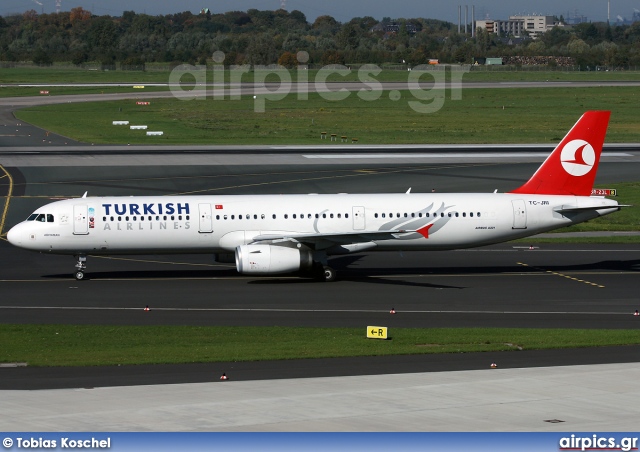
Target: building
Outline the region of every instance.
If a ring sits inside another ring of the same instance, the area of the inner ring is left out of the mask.
[[[475,22],[476,29],[481,28],[485,29],[488,33],[492,33],[504,37],[509,36],[520,37],[528,34],[532,39],[536,39],[539,35],[551,29],[555,26],[564,26],[564,24],[558,22],[554,22],[554,16],[545,16],[531,15],[529,16],[510,16],[508,20],[479,20]]]
[[[514,36],[519,37],[523,35],[524,27],[524,22],[520,20],[476,20],[475,25],[476,29],[481,28],[485,29],[489,33],[493,33],[499,36]]]
[[[533,15],[529,16],[510,16],[509,21],[522,21],[524,25],[524,29],[528,32],[532,39],[536,39],[541,34],[552,29],[555,26],[564,25],[554,22],[554,16],[542,16]]]

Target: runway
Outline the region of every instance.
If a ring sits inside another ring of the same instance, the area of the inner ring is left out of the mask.
[[[0,305],[1,323],[172,325],[232,325],[332,327],[362,327],[382,323],[391,328],[482,327],[635,329],[639,320],[631,314],[639,307],[635,281],[640,270],[640,246],[604,245],[542,245],[533,240],[526,242],[447,252],[376,253],[339,257],[330,261],[339,273],[339,282],[324,285],[295,275],[255,278],[238,275],[233,265],[215,263],[210,255],[88,257],[87,281],[77,282],[71,278],[74,262],[71,257],[34,254],[0,242],[0,259],[4,262],[0,285],[3,295]],[[59,156],[3,156],[0,160],[15,182],[6,224],[8,228],[42,204],[59,197],[77,196],[87,190],[93,195],[166,194],[190,193],[213,194],[380,192],[429,191],[435,187],[439,191],[508,191],[530,177],[542,157],[517,153],[469,164],[464,157],[442,156],[445,162],[415,161],[412,156],[379,162],[375,156],[345,163],[344,159],[305,159],[303,154],[254,155],[242,160],[236,154],[170,155],[154,158],[154,165],[145,165],[147,156],[94,156],[88,148],[81,159]],[[486,368],[488,355],[477,360],[430,358],[396,358],[404,363],[372,359],[328,362],[310,367],[307,362],[265,363],[242,370],[242,365],[234,364],[236,379],[342,375],[407,371],[474,369]],[[15,369],[18,379],[4,379],[6,387],[73,387],[130,384],[140,384],[141,368],[135,368],[104,370],[97,375],[89,369],[66,376],[66,370]],[[570,362],[626,362],[631,355],[625,348],[593,353],[542,354],[523,358],[517,352],[519,365],[559,365]],[[230,365],[224,364],[204,365],[191,373],[182,366],[161,366],[161,371],[142,372],[144,384],[210,381],[211,373]],[[640,160],[634,152],[625,156],[604,157],[599,174],[599,183],[634,180]],[[148,304],[151,312],[141,310]]]
[[[639,324],[632,314],[639,306],[635,284],[640,268],[640,246],[578,246],[536,245],[534,251],[519,245],[498,245],[474,250],[443,252],[377,253],[331,259],[341,279],[334,284],[320,284],[311,279],[298,276],[249,277],[236,274],[234,264],[215,264],[209,256],[131,256],[104,258],[89,257],[88,281],[78,282],[70,278],[74,262],[69,256],[47,256],[16,250],[3,241],[0,245],[0,257],[6,266],[2,278],[2,323],[237,325],[332,327],[362,327],[384,321],[391,327],[491,327],[634,328]],[[141,311],[148,304],[154,313],[148,316]],[[392,307],[398,314],[389,317]]]

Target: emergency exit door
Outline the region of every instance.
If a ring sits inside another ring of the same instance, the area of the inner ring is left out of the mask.
[[[365,211],[364,207],[360,206],[355,206],[352,208],[353,218],[353,230],[364,230],[366,226],[365,221]]]
[[[524,200],[512,200],[514,220],[513,221],[513,229],[527,229],[527,218],[526,205]]]
[[[212,215],[212,211],[211,204],[199,204],[199,233],[209,233],[213,232]]]

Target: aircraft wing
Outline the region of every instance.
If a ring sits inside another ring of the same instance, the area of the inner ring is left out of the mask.
[[[377,231],[362,231],[344,232],[322,233],[301,233],[263,234],[253,237],[252,243],[269,242],[274,243],[287,241],[291,241],[311,245],[320,245],[324,244],[329,246],[337,244],[348,244],[360,242],[369,242],[377,240],[384,240],[395,239],[398,235],[419,232],[415,230],[381,230]]]
[[[416,230],[398,229],[394,230],[360,231],[321,233],[286,233],[262,234],[254,237],[251,243],[270,242],[274,244],[281,242],[296,242],[301,243],[316,249],[321,249],[328,248],[334,245],[346,245],[351,244],[395,239],[405,234],[418,233],[428,239],[429,231],[432,224],[429,224]]]

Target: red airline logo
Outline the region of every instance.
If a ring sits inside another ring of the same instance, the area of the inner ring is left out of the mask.
[[[417,232],[424,236],[427,240],[429,237],[429,230],[433,225],[433,223],[426,225],[419,229],[417,229]]]
[[[223,209],[223,205],[219,204],[216,204],[215,207],[215,209]]]

